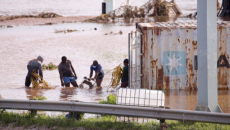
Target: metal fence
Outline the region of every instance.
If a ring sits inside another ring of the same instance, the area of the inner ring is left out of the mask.
[[[141,117],[157,119],[183,120],[202,122],[217,123],[229,124],[230,122],[230,114],[211,113],[207,112],[190,111],[182,110],[176,110],[160,108],[146,107],[129,106],[117,105],[102,104],[90,103],[65,102],[55,101],[47,101],[25,100],[7,100],[1,99],[0,102],[0,109],[7,109],[28,110],[32,110],[53,111],[78,112],[90,113],[101,114],[107,114],[120,116]]]

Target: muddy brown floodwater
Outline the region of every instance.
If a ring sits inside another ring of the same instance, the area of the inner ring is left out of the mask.
[[[172,109],[176,109],[191,110],[195,110],[195,109],[198,104],[198,91],[194,91],[178,90],[172,90],[170,91],[166,91],[165,94],[165,106],[167,106],[171,108]],[[230,91],[228,90],[218,90],[218,103],[224,113],[230,113]]]
[[[82,81],[84,76],[89,76],[90,66],[94,60],[98,60],[104,69],[105,73],[122,63],[124,59],[128,57],[128,33],[135,30],[135,21],[130,20],[125,22],[118,21],[116,22],[110,22],[106,24],[102,23],[60,23],[52,25],[48,25],[38,26],[40,25],[23,24],[19,26],[13,26],[13,28],[0,28],[0,42],[1,40],[0,57],[1,61],[0,68],[0,94],[3,99],[29,99],[29,98],[45,96],[47,100],[56,101],[64,101],[77,100],[87,102],[98,102],[102,99],[104,99],[110,94],[116,94],[116,92],[106,92],[107,88],[110,82],[111,72],[106,75],[102,84],[102,89],[88,89],[88,85],[83,88],[63,88],[60,84],[59,74],[57,70],[50,71],[46,70],[44,72],[44,79],[54,87],[54,89],[28,89],[24,88],[25,77],[27,73],[26,65],[30,60],[35,58],[39,55],[44,56],[44,64],[47,64],[51,62],[57,65],[61,62],[61,58],[64,54],[70,60],[71,60],[78,77],[77,81],[79,85]],[[164,105],[173,109],[194,110],[198,103],[197,91],[177,91],[172,90],[165,92],[166,99]],[[230,113],[229,97],[230,91],[224,90],[219,90],[219,104],[224,113]],[[166,18],[164,19],[154,18],[148,19],[139,19],[140,22],[165,21],[194,21],[193,19],[175,18]],[[66,29],[75,30],[79,30],[71,33],[55,33],[55,30],[68,30]],[[111,33],[116,34],[122,30],[123,35],[104,35],[107,33]],[[21,22],[26,23],[26,21]]]

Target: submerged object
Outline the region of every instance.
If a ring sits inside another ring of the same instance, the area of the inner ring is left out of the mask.
[[[90,79],[86,77],[84,77],[84,79],[80,85],[79,84],[80,88],[83,88],[83,84],[85,84],[89,85],[89,88],[93,88],[95,83],[93,84],[94,83],[90,82]]]

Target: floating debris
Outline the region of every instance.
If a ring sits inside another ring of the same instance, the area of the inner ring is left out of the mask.
[[[13,26],[9,25],[0,25],[0,28],[13,28]]]
[[[120,30],[118,33],[114,33],[111,31],[110,33],[106,33],[103,35],[110,35],[108,34],[113,35],[111,34],[115,35],[119,35],[118,34],[122,35],[124,33]]]
[[[59,17],[62,16],[55,13],[51,12],[44,13],[46,12],[43,12],[39,14],[35,17],[42,18],[50,18]]]
[[[53,25],[58,23],[51,22],[47,22],[49,23],[40,24],[38,24],[42,26],[45,25]]]
[[[52,12],[46,12],[48,13],[43,12],[37,15],[18,15],[6,16],[2,16],[0,17],[0,21],[13,20],[13,19],[24,18],[49,18],[62,17],[62,16]]]
[[[183,13],[181,11],[175,2],[176,1],[172,0],[171,2],[168,2],[164,0],[149,0],[149,1],[140,7],[128,5],[121,6],[118,8],[106,14],[103,14],[99,16],[92,19],[85,20],[85,22],[105,22],[110,20],[114,21],[115,18],[122,18],[126,19],[133,18],[143,18],[147,16],[149,17],[152,16],[169,16],[181,14]]]
[[[54,33],[70,33],[79,31],[75,29],[75,30],[68,29],[66,30],[58,30],[56,29]]]
[[[68,34],[69,33],[78,31],[77,30],[73,30],[67,29]]]
[[[57,66],[55,65],[51,62],[47,65],[43,64],[42,67],[44,70],[52,70],[57,69]]]
[[[9,28],[13,28],[13,26],[9,25],[5,27]]]
[[[197,17],[197,12],[193,13],[192,13],[184,17],[195,18]],[[217,13],[219,16],[220,11],[219,13],[221,7],[219,1],[217,0]]]

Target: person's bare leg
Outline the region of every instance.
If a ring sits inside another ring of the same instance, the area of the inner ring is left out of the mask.
[[[70,83],[66,83],[68,84],[65,84],[65,87],[70,87]]]
[[[78,87],[78,86],[77,82],[71,82],[71,83],[74,87]]]
[[[101,79],[97,79],[96,82],[97,82],[97,86],[101,86],[101,84],[103,80]]]

